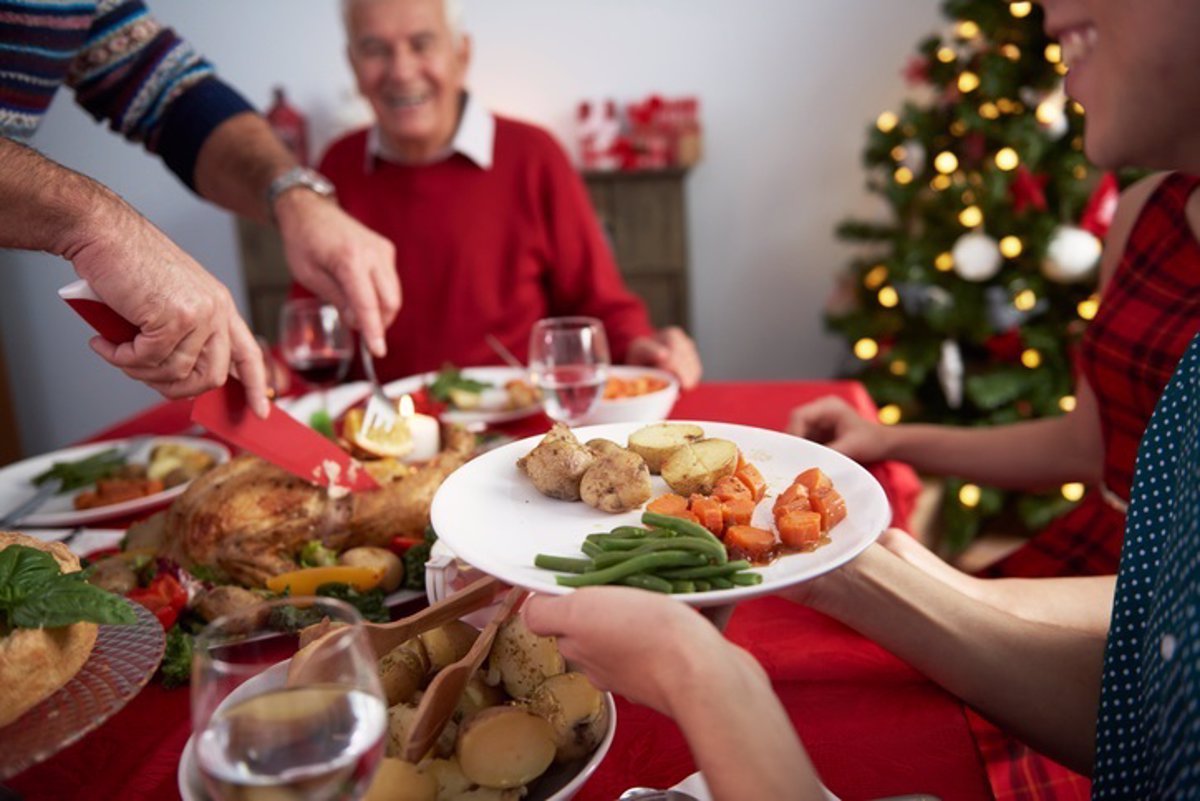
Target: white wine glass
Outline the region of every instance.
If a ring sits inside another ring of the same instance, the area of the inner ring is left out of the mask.
[[[209,797],[215,801],[251,798],[289,798],[306,801],[353,801],[363,796],[383,754],[388,715],[374,657],[357,610],[339,599],[296,596],[277,599],[237,610],[210,623],[195,641],[191,693],[195,765]],[[326,619],[337,627],[330,643],[322,643],[319,669],[288,678],[288,665],[299,644],[296,628]]]
[[[542,319],[535,323],[530,335],[529,368],[532,379],[541,392],[544,411],[551,419],[573,426],[586,418],[594,409],[602,396],[611,360],[603,323],[596,318],[575,316]]]
[[[345,378],[353,358],[353,342],[351,332],[342,319],[336,307],[315,298],[292,298],[285,302],[280,313],[279,345],[281,354],[288,367],[321,392],[322,407],[327,413],[326,392]]]

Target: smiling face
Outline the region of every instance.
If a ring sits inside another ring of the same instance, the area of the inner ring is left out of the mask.
[[[356,0],[347,7],[348,52],[359,90],[374,109],[384,144],[403,159],[417,162],[429,160],[450,145],[458,124],[461,94],[470,57],[469,38],[454,31],[449,22],[443,0]]]
[[[1200,69],[1200,50],[1195,41],[1200,29],[1200,3],[1195,0],[1044,0],[1047,33],[1061,42],[1064,61],[1068,64],[1067,92],[1086,108],[1086,150],[1091,160],[1105,167],[1132,166],[1200,171],[1200,93],[1195,88]]]

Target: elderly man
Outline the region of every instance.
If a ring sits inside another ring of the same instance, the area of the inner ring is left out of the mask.
[[[375,110],[377,125],[333,143],[321,165],[347,211],[394,243],[406,304],[388,331],[389,355],[376,366],[385,376],[396,377],[440,367],[447,360],[463,365],[495,362],[484,336],[494,334],[513,352],[523,354],[534,321],[545,316],[588,315],[604,321],[615,360],[670,369],[687,388],[699,381],[701,365],[692,340],[678,327],[655,332],[641,303],[623,284],[579,178],[552,137],[536,127],[492,115],[463,88],[472,49],[454,0],[344,0],[349,57],[360,90]]]
[[[144,217],[108,189],[20,144],[32,137],[61,83],[69,85],[84,109],[132,141],[141,142],[194,191],[210,201],[244,216],[278,224],[295,280],[345,309],[377,354],[385,354],[384,331],[401,303],[391,245],[337,208],[327,181],[298,165],[261,118],[174,32],[158,23],[139,0],[0,0],[0,247],[47,251],[66,258],[108,304],[141,330],[132,343],[115,344],[98,337],[90,344],[104,359],[170,397],[187,397],[223,383],[232,366],[245,383],[252,408],[266,414],[266,384],[261,353],[226,289]]]

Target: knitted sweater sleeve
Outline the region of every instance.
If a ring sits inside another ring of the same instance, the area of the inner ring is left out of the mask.
[[[171,29],[154,18],[141,0],[100,0],[86,43],[74,60],[66,81],[75,92],[77,101],[97,120],[107,120],[112,130],[161,156],[169,168],[193,189],[195,159],[204,140],[223,120],[252,108],[238,93],[215,77],[213,66]]]

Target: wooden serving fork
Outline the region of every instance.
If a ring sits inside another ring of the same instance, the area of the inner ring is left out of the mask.
[[[462,659],[442,669],[425,690],[407,734],[401,753],[401,758],[415,764],[428,752],[451,717],[470,679],[488,653],[500,625],[512,615],[527,593],[523,589],[511,588],[497,613],[481,632],[468,652]]]
[[[362,623],[364,632],[378,659],[416,635],[439,627],[490,604],[498,592],[506,586],[494,577],[486,576],[477,580],[463,589],[412,615],[387,623]],[[288,671],[288,685],[294,685],[303,679],[312,680],[315,671],[319,671],[320,656],[323,649],[332,643],[340,627],[326,621],[305,628],[300,633],[300,648],[292,658]]]

